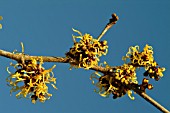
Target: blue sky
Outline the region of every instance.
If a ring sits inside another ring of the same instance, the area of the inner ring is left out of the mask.
[[[121,59],[127,52],[129,47],[137,45],[141,46],[141,50],[146,44],[153,46],[154,50],[154,56],[159,65],[165,67],[166,71],[163,78],[159,82],[152,81],[154,89],[146,92],[153,98],[168,109],[170,110],[170,95],[169,97],[170,90],[168,85],[170,78],[169,74],[170,72],[170,62],[169,58],[170,54],[170,0],[141,0],[143,1],[135,0],[85,0],[64,0],[66,1],[58,0],[14,0],[16,1],[8,0],[0,0],[0,15],[2,15],[4,19],[0,22],[3,26],[3,28],[0,32],[0,37],[1,41],[0,45],[0,49],[6,50],[11,52],[15,49],[21,52],[20,42],[23,42],[25,46],[25,53],[32,55],[57,56],[64,57],[65,54],[73,44],[72,40],[73,28],[77,29],[83,33],[90,33],[93,37],[97,37],[99,35],[110,18],[112,13],[116,13],[120,18],[116,25],[104,35],[102,39],[108,41],[109,49],[109,53],[101,58],[101,62],[106,61],[112,66],[121,65],[124,63]],[[11,97],[9,93],[10,89],[5,80],[8,75],[5,69],[12,60],[0,56],[0,77],[1,81],[0,90],[0,112],[9,113],[28,113],[32,112],[41,113],[100,113],[123,113],[127,112],[134,113],[159,113],[159,111],[135,93],[135,100],[133,101],[129,99],[127,95],[121,98],[114,100],[111,98],[104,98],[93,92],[95,88],[89,79],[90,75],[93,71],[87,71],[82,69],[78,69],[69,70],[69,64],[51,63],[45,63],[44,66],[48,68],[55,64],[57,65],[54,71],[55,75],[57,78],[57,85],[58,89],[57,91],[52,88],[49,88],[49,92],[53,94],[52,98],[44,103],[37,102],[37,104],[33,104],[27,99],[16,99],[14,93]],[[139,73],[138,77],[139,81],[143,78],[142,73]]]

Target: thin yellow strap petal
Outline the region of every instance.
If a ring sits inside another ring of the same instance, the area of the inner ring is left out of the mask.
[[[58,88],[53,84],[51,84],[53,88],[57,90]]]
[[[2,29],[2,24],[0,24],[0,29]]]
[[[81,37],[82,35],[82,33],[80,31],[76,30],[73,28],[71,29],[75,32],[77,32]]]

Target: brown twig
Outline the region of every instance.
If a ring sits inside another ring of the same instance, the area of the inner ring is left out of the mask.
[[[170,111],[169,111],[161,105],[156,101],[146,94],[147,93],[141,92],[136,93],[138,94],[144,99],[151,104],[164,113],[170,113]]]
[[[100,40],[107,31],[115,24],[116,24],[116,23],[118,20],[119,19],[117,15],[115,14],[116,13],[112,14],[112,17],[109,22],[105,27],[102,32],[98,37],[98,40]]]
[[[162,112],[165,113],[170,113],[170,111],[169,111],[164,107],[161,105],[156,101],[144,92],[139,89],[138,88],[133,86],[129,86],[133,91],[134,89],[134,93],[135,92],[148,102],[154,106]]]
[[[4,56],[4,57],[18,61],[18,62],[21,61],[23,54],[15,54],[7,51],[1,50],[0,51],[0,56]],[[60,57],[46,56],[42,56],[43,61],[46,62],[57,62],[68,63],[70,59],[64,57]],[[34,56],[24,55],[24,60],[30,60],[32,58],[39,59],[37,58],[41,56]]]
[[[46,56],[41,56],[42,57],[44,63],[45,62],[54,62],[63,63],[67,63],[71,62],[73,64],[74,62],[75,61],[66,57],[60,57]],[[15,54],[4,50],[0,50],[0,56],[6,57],[7,58],[12,59],[18,62],[22,61],[23,58],[23,54],[22,53],[18,54]],[[106,68],[100,66],[96,66],[90,69],[93,70],[104,73],[110,71],[108,70],[110,69]],[[30,60],[31,58],[38,59],[40,56],[35,56],[24,55],[24,60]]]

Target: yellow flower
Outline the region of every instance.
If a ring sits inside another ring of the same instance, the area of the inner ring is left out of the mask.
[[[79,31],[74,29],[72,30],[80,35],[78,36],[73,36],[73,38],[74,44],[72,48],[70,48],[70,51],[66,53],[66,57],[70,58],[74,60],[74,63],[70,63],[71,65],[72,66],[78,68],[83,68],[88,69],[93,67],[97,65],[98,65],[98,61],[100,61],[99,59],[102,55],[106,55],[108,51],[107,41],[99,41],[98,39],[94,39],[90,34],[86,34],[82,35],[83,34]]]
[[[136,75],[136,69],[133,65],[125,64],[124,65],[115,67],[112,73],[103,75],[103,76],[96,72],[92,74],[90,79],[92,80],[92,84],[93,84],[98,87],[98,92],[96,89],[95,92],[96,92],[100,94],[100,95],[104,97],[108,97],[111,94],[113,94],[113,98],[121,97],[125,95],[127,93],[130,98],[133,99],[135,98],[133,96],[132,98],[132,93],[131,89],[130,89],[125,85],[134,84],[138,84],[137,78]],[[98,82],[96,84],[94,79],[92,78],[97,79]],[[107,68],[109,68],[108,64],[107,63]]]
[[[132,65],[135,65],[139,67],[145,67],[146,69],[150,68],[148,67],[154,63],[153,50],[153,48],[147,44],[146,45],[141,53],[139,50],[139,46],[134,46],[134,47],[132,46],[130,47],[128,52],[127,52],[126,56],[122,57],[122,61],[123,60],[126,62],[128,58],[130,61],[129,63],[132,63]]]
[[[157,73],[158,76],[162,77],[163,75],[164,70],[165,72],[165,68],[158,68]]]
[[[44,102],[52,96],[52,94],[48,93],[48,88],[47,84],[51,84],[53,88],[57,89],[55,85],[53,84],[56,84],[56,79],[53,74],[52,71],[55,67],[55,65],[51,68],[46,70],[42,65],[43,63],[42,57],[37,58],[39,59],[34,59],[32,58],[31,60],[25,61],[25,64],[18,63],[15,65],[11,65],[15,67],[16,71],[15,73],[11,73],[7,68],[7,72],[8,71],[10,75],[7,79],[7,82],[9,82],[9,86],[12,87],[10,92],[18,92],[16,95],[17,98],[25,98],[29,97],[32,99],[32,103],[36,103],[37,100],[41,101],[39,102]],[[23,83],[23,85],[17,84],[19,83]]]

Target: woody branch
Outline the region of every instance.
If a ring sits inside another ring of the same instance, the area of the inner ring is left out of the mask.
[[[131,89],[135,91],[133,92],[135,92],[143,98],[148,102],[150,103],[158,109],[163,112],[168,113],[170,112],[149,96],[144,92],[140,91],[139,88],[138,88],[134,86],[128,86],[130,90]],[[24,54],[24,60],[30,60],[31,58],[38,59],[40,56],[36,56],[25,55],[24,53],[15,54],[4,50],[0,50],[0,56],[1,56],[14,60],[18,62],[21,62],[23,58],[23,54]],[[43,62],[50,62],[67,63],[72,63],[73,65],[74,61],[74,60],[70,58],[64,57],[47,56],[41,56],[42,57]],[[103,35],[115,24],[116,24],[117,20],[118,20],[118,16],[115,15],[117,14],[112,14],[112,17],[109,22],[105,27],[101,34],[98,36],[98,40],[100,40]],[[112,69],[115,67],[106,68],[101,66],[96,66],[89,69],[93,70],[103,73],[112,73]]]

